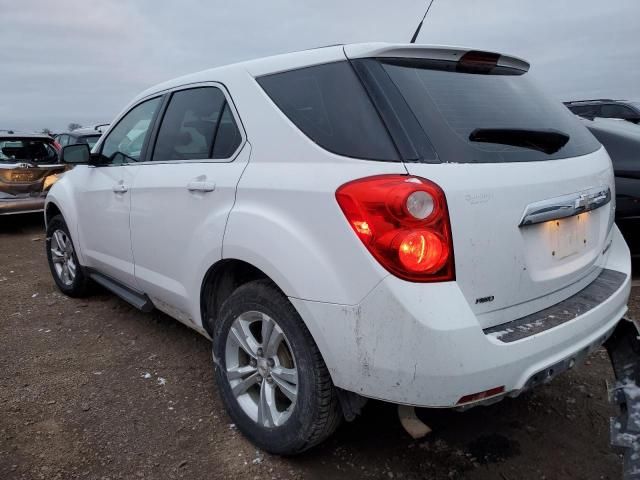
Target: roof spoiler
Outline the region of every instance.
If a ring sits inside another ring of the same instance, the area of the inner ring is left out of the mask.
[[[457,62],[461,61],[464,57],[469,58],[469,53],[476,57],[495,58],[494,65],[518,70],[524,73],[528,71],[530,67],[529,63],[522,59],[513,56],[503,55],[498,53],[481,51],[457,47],[443,46],[432,46],[409,44],[398,45],[378,44],[353,44],[355,45],[345,45],[344,50],[346,56],[351,59],[360,58],[369,58],[373,57],[382,58],[411,58]]]

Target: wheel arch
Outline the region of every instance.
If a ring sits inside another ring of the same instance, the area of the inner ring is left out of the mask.
[[[45,207],[45,229],[49,224],[49,223],[54,216],[59,215],[63,215],[61,210],[55,202],[49,200]]]
[[[212,328],[218,316],[221,307],[225,300],[240,286],[257,279],[267,279],[284,294],[282,290],[272,278],[260,269],[243,260],[232,258],[226,258],[216,262],[208,269],[203,278],[200,291],[200,308],[202,325],[211,338],[213,335]]]

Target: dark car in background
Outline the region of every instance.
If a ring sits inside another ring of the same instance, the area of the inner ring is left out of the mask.
[[[624,100],[604,99],[594,99],[592,100],[584,100],[564,102],[567,107],[575,114],[587,118],[611,118],[622,119],[636,124],[640,123],[640,102]]]
[[[49,189],[68,167],[59,163],[59,151],[54,139],[44,134],[27,134],[0,132],[0,215],[34,212],[43,210],[46,195]]]
[[[107,124],[102,124],[91,127],[87,127],[76,129],[70,132],[58,134],[54,137],[57,143],[62,147],[75,144],[88,144],[91,150],[102,134],[103,129],[109,125]]]
[[[616,222],[625,237],[633,256],[640,256],[640,125],[617,119],[583,118],[584,123],[592,133],[606,148],[612,161],[615,174],[616,196]]]

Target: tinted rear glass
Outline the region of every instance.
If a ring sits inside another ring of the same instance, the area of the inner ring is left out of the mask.
[[[320,146],[334,153],[350,157],[375,160],[398,160],[398,155],[394,145],[376,110],[349,63],[345,61],[305,68],[261,77],[257,81],[278,107],[303,133]]]
[[[484,163],[538,161],[571,157],[587,154],[597,150],[600,146],[597,140],[563,104],[548,97],[537,89],[522,72],[502,70],[498,74],[456,71],[455,63],[402,59],[390,59],[381,61],[385,70],[401,93],[432,142],[441,161],[456,163]],[[550,131],[568,136],[568,141],[555,152],[547,153],[535,149],[500,143],[472,141],[472,132],[507,130],[537,131]]]
[[[25,139],[16,138],[6,139],[0,139],[0,162],[5,163],[26,162],[40,164],[44,164],[57,163],[58,157],[56,150],[52,146],[52,140],[32,139],[25,138]]]

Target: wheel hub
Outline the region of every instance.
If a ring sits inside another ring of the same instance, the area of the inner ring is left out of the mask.
[[[258,371],[262,377],[266,378],[271,375],[270,374],[270,368],[268,364],[267,359],[263,358],[259,358],[257,362],[257,365]]]

